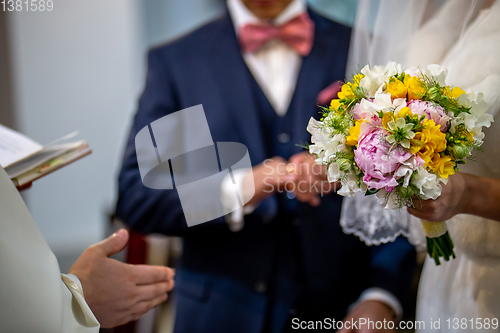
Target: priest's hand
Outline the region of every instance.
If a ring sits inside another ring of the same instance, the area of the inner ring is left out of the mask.
[[[167,294],[174,286],[174,271],[167,267],[143,265],[132,265],[120,262],[109,257],[123,250],[128,242],[129,236],[127,230],[121,229],[116,233],[99,243],[89,247],[78,259],[68,272],[77,276],[81,282],[86,302],[103,328],[115,327],[140,318],[147,312],[167,299]]]

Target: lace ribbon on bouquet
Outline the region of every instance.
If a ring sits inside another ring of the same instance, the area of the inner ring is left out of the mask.
[[[365,196],[363,192],[357,192],[355,196],[344,198],[342,206],[340,224],[344,232],[348,234],[354,234],[369,246],[391,242],[401,235],[407,237],[412,244],[421,247],[425,247],[425,236],[419,219],[413,218],[407,213],[406,209],[397,210],[389,209],[385,209],[380,204],[376,195]]]

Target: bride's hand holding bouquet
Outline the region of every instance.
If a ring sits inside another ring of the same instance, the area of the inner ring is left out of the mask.
[[[415,201],[415,207],[409,207],[408,212],[413,215],[424,220],[435,221],[442,221],[447,220],[459,214],[469,214],[493,220],[500,222],[500,180],[491,178],[481,177],[466,173],[458,172],[450,176],[447,184],[442,186],[442,194],[435,200]]]

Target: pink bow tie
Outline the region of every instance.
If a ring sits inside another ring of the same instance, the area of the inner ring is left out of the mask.
[[[312,47],[314,35],[314,23],[309,17],[306,12],[280,26],[247,24],[241,28],[239,36],[242,49],[245,52],[255,52],[272,40],[278,39],[284,42],[302,56],[307,56],[310,52]]]

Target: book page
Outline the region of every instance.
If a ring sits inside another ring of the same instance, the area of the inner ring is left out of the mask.
[[[2,125],[0,125],[0,165],[4,168],[42,149],[43,146],[36,142],[21,134]]]
[[[31,170],[55,158],[65,154],[85,144],[83,140],[81,141],[63,144],[54,144],[51,146],[46,146],[35,154],[27,158],[20,162],[5,169],[9,176],[9,177],[13,178],[18,176]]]

